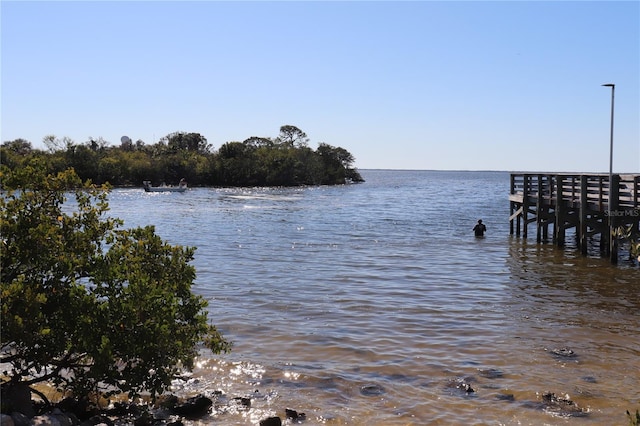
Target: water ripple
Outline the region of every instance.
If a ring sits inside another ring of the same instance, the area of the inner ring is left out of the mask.
[[[625,409],[632,411],[640,396],[640,324],[637,314],[640,310],[640,270],[636,267],[611,267],[606,260],[508,236],[508,173],[482,172],[361,171],[367,182],[361,185],[305,188],[192,189],[186,193],[150,195],[138,190],[115,190],[111,196],[112,214],[124,218],[128,226],[154,224],[159,234],[174,244],[196,246],[197,292],[209,299],[212,321],[236,344],[232,354],[214,357],[204,352],[190,381],[175,386],[186,393],[221,390],[224,402],[240,396],[253,399],[250,410],[230,410],[220,405],[209,421],[218,424],[256,424],[267,414],[284,416],[285,406],[307,413],[307,424],[411,424],[557,424],[558,419],[537,408],[541,392],[569,393],[580,404],[590,407],[589,424],[625,424]],[[474,239],[471,229],[479,217],[489,226],[486,238]],[[578,355],[575,359],[557,359],[551,352],[565,347]],[[584,424],[585,419],[566,418],[562,425]]]

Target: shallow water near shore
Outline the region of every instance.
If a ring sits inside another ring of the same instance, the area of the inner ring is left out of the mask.
[[[249,425],[273,414],[285,418],[285,407],[305,413],[306,425],[627,425],[626,411],[640,410],[640,269],[621,254],[620,266],[612,266],[595,252],[584,258],[570,246],[565,249],[509,236],[509,173],[363,170],[364,184],[329,187],[289,188],[193,188],[185,193],[146,193],[141,189],[115,189],[109,196],[112,215],[124,219],[126,227],[154,224],[158,234],[173,244],[196,246],[197,279],[194,291],[208,298],[211,319],[234,345],[232,354],[213,356],[203,351],[190,381],[176,383],[175,392],[187,394],[222,392],[210,416],[201,424]],[[579,416],[562,415],[540,404],[545,391],[570,399],[585,411]],[[488,228],[485,238],[474,238],[472,228],[480,217]],[[234,397],[251,397],[251,409],[231,403]]]

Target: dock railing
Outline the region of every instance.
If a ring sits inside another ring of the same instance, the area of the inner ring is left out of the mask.
[[[510,233],[527,237],[527,224],[537,222],[537,240],[547,239],[548,225],[553,225],[553,241],[559,245],[564,245],[565,230],[575,226],[581,250],[586,253],[587,238],[599,233],[601,250],[611,255],[612,262],[617,262],[617,240],[609,231],[620,226],[630,226],[633,234],[638,236],[640,217],[640,174],[614,174],[610,183],[608,174],[533,173],[511,173],[509,198],[511,207],[510,222]]]

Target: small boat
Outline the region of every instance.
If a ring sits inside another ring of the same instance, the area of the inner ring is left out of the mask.
[[[151,186],[151,181],[143,181],[143,187],[146,192],[185,192],[187,189],[187,182],[182,178],[178,186],[168,186],[164,184],[160,186],[155,187]]]

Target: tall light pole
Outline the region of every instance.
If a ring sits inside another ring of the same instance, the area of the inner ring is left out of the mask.
[[[605,87],[611,87],[611,108],[610,131],[610,147],[609,170],[609,186],[608,209],[609,235],[609,248],[612,260],[614,257],[612,250],[617,250],[617,247],[614,247],[613,225],[613,221],[611,205],[612,201],[611,196],[612,196],[613,174],[613,145],[614,123],[614,104],[615,84],[611,83],[601,85]],[[617,259],[617,251],[615,256]]]

